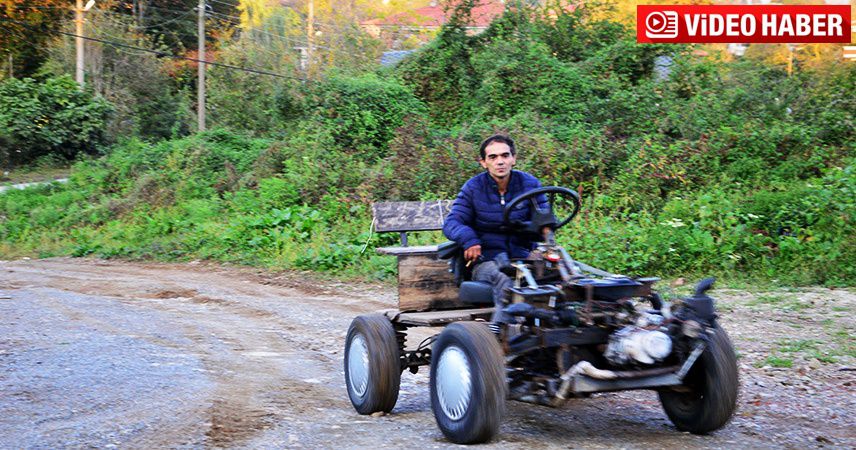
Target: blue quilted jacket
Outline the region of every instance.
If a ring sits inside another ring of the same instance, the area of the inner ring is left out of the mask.
[[[539,180],[529,173],[512,169],[506,194],[500,196],[497,183],[487,172],[476,175],[465,183],[453,204],[443,226],[443,232],[446,237],[459,244],[465,249],[478,244],[482,245],[482,255],[485,261],[494,259],[499,253],[504,252],[511,258],[525,258],[534,247],[534,242],[523,237],[501,232],[499,228],[502,223],[502,213],[506,204],[519,195],[542,186]],[[511,220],[530,220],[530,202],[526,201],[518,204],[511,213]],[[538,199],[539,207],[545,208],[547,204],[546,196],[542,196]]]

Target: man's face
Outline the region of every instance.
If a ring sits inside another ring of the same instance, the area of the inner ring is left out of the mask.
[[[507,177],[516,161],[514,155],[512,155],[510,148],[507,144],[500,142],[494,142],[485,147],[485,157],[480,162],[481,166],[486,169],[493,178],[500,179]]]

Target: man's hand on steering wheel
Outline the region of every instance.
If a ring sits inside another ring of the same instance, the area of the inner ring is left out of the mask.
[[[520,195],[509,202],[503,211],[503,224],[521,232],[542,236],[545,234],[545,228],[555,231],[569,222],[579,211],[581,204],[579,195],[571,189],[553,186],[548,186],[535,189]],[[568,216],[560,221],[553,212],[557,196],[570,199],[574,205],[574,211]],[[527,221],[515,220],[510,219],[511,213],[517,205],[528,200],[530,203],[531,219]],[[538,196],[547,195],[547,205],[546,209],[539,207]]]

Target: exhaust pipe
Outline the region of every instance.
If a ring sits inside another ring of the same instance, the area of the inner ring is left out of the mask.
[[[562,400],[566,400],[571,389],[573,379],[577,374],[582,374],[595,379],[606,380],[611,380],[619,377],[614,371],[595,368],[589,361],[580,361],[564,373],[561,377],[562,383],[557,393],[557,397]]]

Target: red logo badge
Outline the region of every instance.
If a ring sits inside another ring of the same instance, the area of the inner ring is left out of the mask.
[[[848,5],[637,5],[637,42],[642,43],[850,43],[851,9]]]

